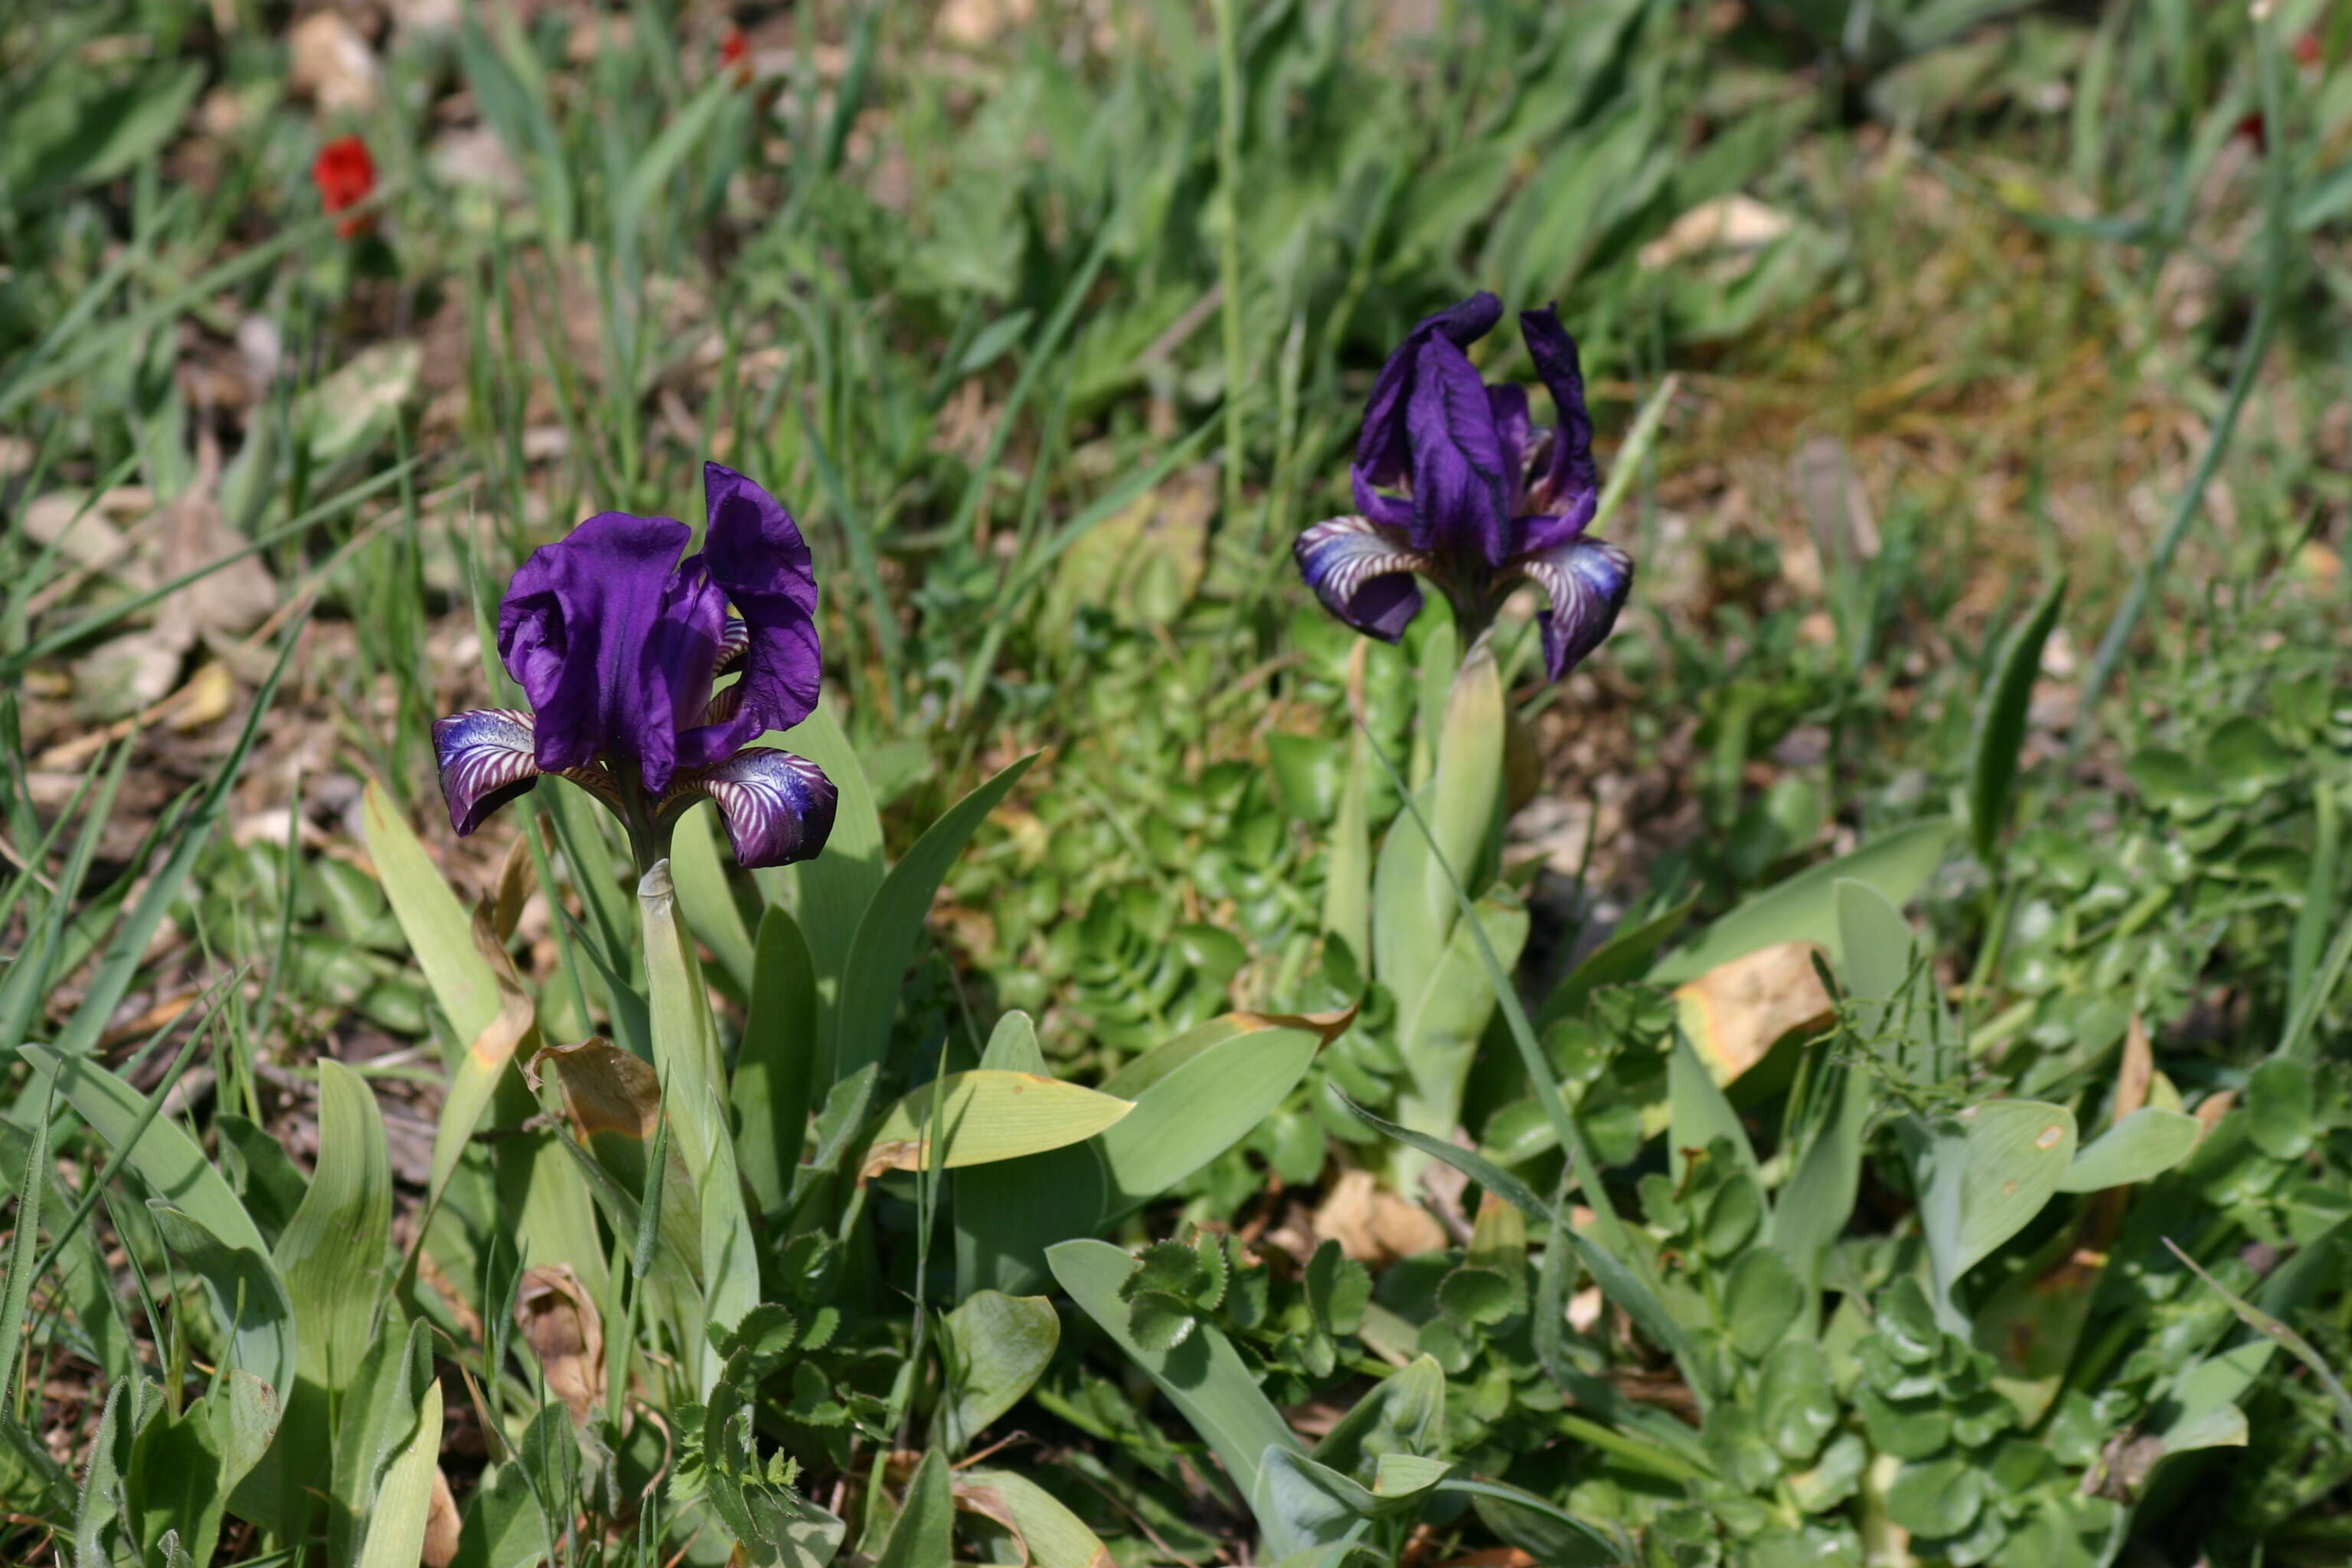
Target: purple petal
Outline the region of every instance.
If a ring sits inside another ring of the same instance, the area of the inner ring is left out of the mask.
[[[460,837],[471,835],[493,810],[531,790],[541,772],[535,759],[532,715],[520,710],[493,709],[460,712],[436,721],[433,729],[442,789],[454,828]]]
[[[1483,292],[1420,321],[1385,363],[1368,402],[1356,459],[1371,485],[1391,486],[1411,471],[1411,444],[1405,412],[1415,384],[1420,352],[1433,339],[1444,339],[1460,350],[1485,336],[1500,318],[1502,306],[1494,294]]]
[[[681,773],[661,805],[665,814],[682,810],[698,795],[709,795],[719,812],[739,862],[748,868],[779,866],[814,858],[823,849],[834,824],[836,788],[815,763],[773,748],[752,747],[711,766]]]
[[[1600,476],[1591,450],[1593,426],[1586,405],[1579,347],[1559,323],[1554,307],[1521,312],[1521,331],[1538,374],[1552,394],[1559,418],[1538,510],[1571,515],[1581,502],[1589,522],[1591,506],[1581,498],[1597,495]]]
[[[1631,557],[1616,546],[1600,539],[1576,538],[1548,551],[1516,557],[1511,564],[1543,589],[1552,606],[1538,617],[1542,632],[1548,678],[1557,681],[1605,639],[1630,592],[1634,568]]]
[[[666,788],[676,764],[678,720],[699,710],[716,666],[724,616],[723,599],[698,562],[677,562],[691,532],[676,520],[604,512],[583,522],[564,539],[536,551],[517,572],[501,607],[498,641],[506,667],[529,695],[535,718],[537,763],[546,773],[585,767],[600,757],[635,759],[650,791]]]
[[[1536,442],[1536,432],[1530,416],[1526,389],[1516,384],[1490,385],[1486,388],[1491,416],[1495,426],[1503,469],[1507,509],[1516,513],[1521,500]]]
[[[709,517],[704,558],[713,577],[743,621],[746,642],[739,710],[727,735],[714,735],[697,743],[715,755],[766,730],[787,730],[807,717],[819,700],[823,659],[814,617],[819,596],[809,548],[787,510],[758,484],[729,468],[706,463]]]
[[[1422,605],[1422,595],[1412,574],[1429,569],[1427,559],[1410,549],[1401,531],[1358,515],[1332,519],[1307,528],[1294,543],[1294,554],[1304,579],[1331,614],[1360,633],[1389,642],[1396,642]]]
[[[574,769],[545,770],[535,760],[534,715],[521,710],[495,709],[464,711],[437,720],[433,730],[444,795],[455,829],[461,837],[472,834],[497,808],[530,792],[541,776],[560,776],[577,784],[610,805],[618,806],[611,775],[600,763]]]
[[[1429,341],[1420,352],[1406,421],[1411,450],[1413,515],[1412,543],[1420,552],[1468,554],[1490,566],[1499,566],[1508,553],[1510,509],[1505,449],[1485,383],[1462,350],[1448,340]]]
[[[1350,477],[1355,500],[1360,512],[1374,522],[1400,530],[1410,530],[1414,510],[1409,499],[1386,495],[1374,489],[1366,470],[1360,466],[1351,465]]]

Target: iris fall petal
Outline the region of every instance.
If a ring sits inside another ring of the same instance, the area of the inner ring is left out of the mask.
[[[1424,557],[1412,550],[1402,530],[1352,516],[1333,519],[1307,528],[1294,543],[1294,554],[1305,580],[1333,615],[1360,632],[1390,642],[1396,641],[1422,605],[1422,595],[1412,574],[1428,567]]]
[[[664,805],[665,814],[683,809],[697,795],[708,795],[718,810],[739,862],[748,868],[780,866],[812,858],[824,847],[832,827],[836,804],[836,788],[818,765],[807,759],[774,748],[752,747],[712,766],[680,773]]]
[[[1539,615],[1548,678],[1558,681],[1607,637],[1631,590],[1634,563],[1622,549],[1600,539],[1578,538],[1548,551],[1519,557],[1516,564],[1550,600],[1550,608]]]

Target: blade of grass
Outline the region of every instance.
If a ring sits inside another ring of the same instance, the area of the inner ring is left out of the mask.
[[[0,1416],[16,1421],[13,1399],[16,1370],[23,1345],[23,1325],[28,1307],[35,1248],[37,1245],[42,1198],[47,1184],[49,1127],[55,1110],[56,1090],[53,1082],[45,1092],[40,1117],[33,1126],[30,1150],[16,1196],[16,1217],[5,1287],[0,1287]]]
[[[1242,194],[1242,81],[1234,0],[1213,0],[1218,84],[1219,121],[1216,141],[1218,181],[1223,198],[1223,216],[1219,240],[1222,344],[1224,378],[1223,409],[1225,446],[1223,467],[1223,515],[1227,528],[1237,527],[1242,513],[1245,431],[1244,395],[1246,386],[1243,273],[1240,237]]]
[[[2263,161],[2266,177],[2260,293],[2225,398],[2200,458],[2151,555],[2144,562],[2098,644],[2091,672],[2080,691],[2078,721],[2069,752],[2079,756],[2095,731],[2098,703],[2122,658],[2124,650],[2200,510],[2205,491],[2218,471],[2270,346],[2285,293],[2292,154],[2285,143],[2291,131],[2284,110],[2275,19],[2264,12],[2253,20],[2262,104],[2268,132],[2274,140]]]
[[[87,638],[218,571],[298,535],[399,482],[402,474],[425,459],[421,456],[373,478],[258,536],[239,548],[153,588],[104,606],[0,659],[0,680],[16,680],[34,662]]]
[[[121,350],[121,346],[187,312],[200,301],[222,294],[247,278],[268,270],[287,256],[328,237],[338,218],[322,216],[287,227],[276,236],[193,280],[162,300],[131,312],[78,342],[71,350],[46,366],[29,355],[5,383],[0,383],[0,418],[4,418],[32,395]],[[380,199],[392,194],[387,186],[378,193]]]
[[[2335,1406],[2338,1420],[2347,1438],[2352,1438],[2352,1395],[2307,1341],[2280,1320],[2256,1307],[2225,1287],[2169,1237],[2165,1237],[2165,1246],[2207,1286],[2220,1295],[2242,1321],[2284,1347],[2311,1371]]]
[[[58,1053],[74,1058],[92,1052],[115,1010],[128,992],[160,925],[182,890],[228,805],[229,797],[304,630],[306,616],[289,628],[276,664],[257,691],[238,736],[221,761],[168,856],[121,922],[86,992],[83,1002],[55,1043]]]

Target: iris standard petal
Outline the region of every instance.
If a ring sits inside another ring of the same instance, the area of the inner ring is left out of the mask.
[[[1496,295],[1485,291],[1421,321],[1386,361],[1368,401],[1356,458],[1372,485],[1391,486],[1411,473],[1411,443],[1406,413],[1417,381],[1422,351],[1433,340],[1444,340],[1460,350],[1484,337],[1501,317],[1502,306]]]
[[[1586,403],[1579,347],[1560,324],[1554,307],[1521,312],[1521,331],[1538,373],[1553,396],[1559,420],[1545,473],[1538,477],[1542,493],[1536,498],[1536,510],[1573,514],[1581,498],[1598,494],[1599,472],[1591,450],[1593,426]],[[1591,521],[1591,502],[1583,502],[1585,521]]]
[[[681,562],[643,658],[646,680],[662,688],[658,708],[668,719],[660,733],[640,736],[638,752],[645,788],[656,795],[667,788],[676,768],[704,765],[732,748],[699,743],[694,728],[708,705],[719,663],[724,653],[724,630],[727,620],[724,594],[709,576],[703,555],[694,555]],[[732,741],[736,746],[751,737],[746,734]]]
[[[836,788],[814,762],[774,748],[752,747],[711,766],[680,773],[661,806],[665,816],[685,810],[696,797],[707,795],[717,808],[739,862],[748,868],[779,866],[814,858],[823,849],[834,824]]]
[[[714,669],[724,607],[715,592],[680,576],[677,564],[691,531],[676,520],[604,512],[583,522],[564,539],[536,551],[518,571],[501,605],[498,639],[501,658],[529,697],[535,718],[537,764],[545,772],[586,766],[601,757],[637,759],[652,789],[666,785],[675,753],[676,694]]]
[[[1557,681],[1605,639],[1631,590],[1634,563],[1623,550],[1601,539],[1576,538],[1553,549],[1514,558],[1512,564],[1540,587],[1550,600],[1550,608],[1539,616],[1548,677]]]
[[[1346,516],[1319,522],[1304,531],[1294,543],[1294,554],[1303,578],[1332,615],[1360,632],[1390,642],[1396,642],[1422,605],[1422,595],[1413,574],[1429,569],[1428,558],[1412,550],[1402,531],[1360,516]]]
[[[787,730],[814,710],[819,696],[823,658],[814,617],[818,600],[810,549],[787,510],[762,488],[741,474],[716,463],[707,463],[706,477],[709,519],[703,559],[744,625],[747,642],[743,656],[739,721],[755,734],[764,729]]]
[[[1402,531],[1410,531],[1413,513],[1412,504],[1409,498],[1387,495],[1373,487],[1366,469],[1360,466],[1350,465],[1350,481],[1358,511],[1374,522]]]
[[[1519,511],[1538,434],[1531,419],[1526,389],[1514,384],[1486,387],[1491,416],[1496,428],[1502,468],[1507,513]]]
[[[1509,553],[1510,488],[1506,476],[1506,455],[1486,387],[1462,348],[1440,337],[1422,346],[1407,416],[1412,470],[1413,517],[1410,536],[1415,550],[1499,566]]]
[[[433,730],[442,790],[454,828],[460,837],[469,835],[499,806],[530,791],[541,773],[534,753],[533,721],[530,713],[514,710],[492,709],[460,712],[436,721]]]

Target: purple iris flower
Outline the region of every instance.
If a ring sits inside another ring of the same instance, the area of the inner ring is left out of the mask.
[[[500,606],[497,639],[502,663],[528,697],[530,710],[491,709],[452,714],[434,725],[443,792],[457,832],[467,836],[496,808],[530,790],[541,775],[560,775],[585,788],[621,816],[643,868],[666,854],[672,825],[699,798],[712,800],[743,866],[775,866],[813,858],[824,847],[835,814],[835,787],[814,762],[780,750],[747,744],[766,731],[790,729],[817,706],[822,658],[814,616],[818,593],[809,548],[785,507],[743,474],[706,463],[708,520],[703,552],[678,559],[692,532],[677,520],[602,512],[532,554],[516,573]],[[715,678],[734,669],[740,679],[714,691]]]
[[[1464,351],[1495,327],[1503,309],[1494,294],[1483,292],[1419,323],[1386,363],[1371,393],[1351,474],[1359,513],[1318,522],[1299,535],[1293,551],[1303,577],[1334,616],[1366,635],[1394,643],[1423,605],[1416,574],[1429,579],[1450,598],[1466,646],[1486,630],[1509,592],[1524,578],[1542,589],[1551,606],[1539,616],[1548,677],[1558,680],[1606,638],[1630,591],[1634,563],[1621,548],[1583,533],[1593,519],[1600,488],[1577,346],[1549,307],[1520,313],[1521,332],[1559,413],[1556,430],[1533,424],[1525,388],[1486,384]]]

